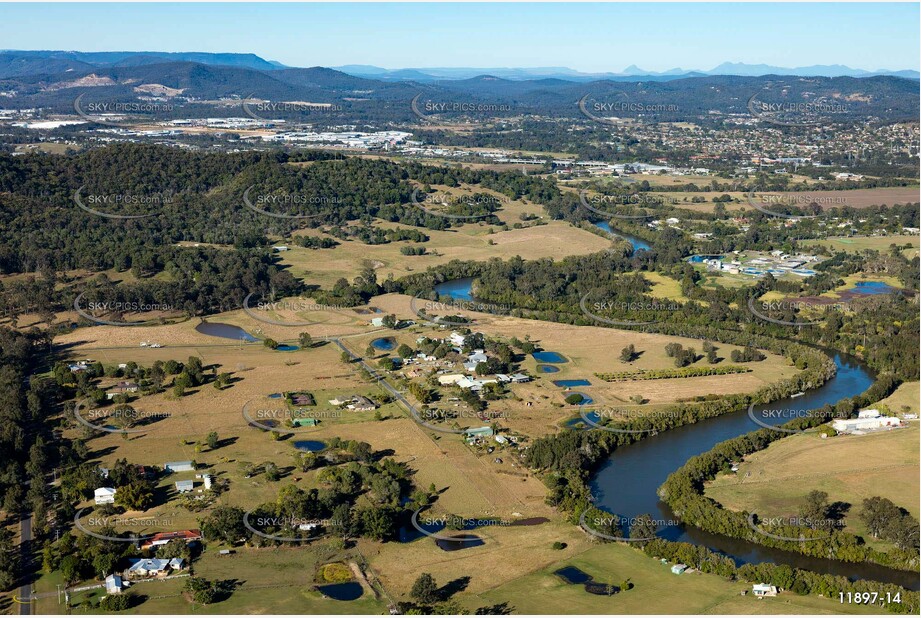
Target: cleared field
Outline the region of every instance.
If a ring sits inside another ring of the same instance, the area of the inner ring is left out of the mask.
[[[535,572],[506,583],[499,580],[496,586],[475,596],[477,603],[466,601],[470,608],[480,605],[507,602],[516,614],[660,614],[871,614],[876,612],[867,607],[850,604],[842,605],[836,600],[784,593],[775,598],[759,600],[750,595],[751,585],[744,582],[729,582],[715,575],[694,573],[677,576],[670,572],[670,565],[665,565],[624,544],[594,545],[570,559],[558,559],[547,565],[540,564]],[[628,578],[635,587],[610,597],[588,594],[582,586],[566,584],[552,572],[570,564],[593,576],[596,582],[617,584]],[[743,590],[749,591],[748,596],[739,596]]]
[[[455,598],[470,609],[489,604],[510,601],[520,611],[515,600],[505,597],[487,598],[482,594],[498,586],[510,584],[561,559],[574,556],[591,546],[586,536],[576,526],[563,522],[550,522],[533,526],[508,527],[496,526],[479,528],[474,533],[485,541],[482,545],[449,552],[438,548],[432,538],[420,538],[407,545],[385,544],[364,553],[387,589],[396,600],[409,600],[408,594],[414,581],[422,571],[432,574],[440,586],[463,577],[471,578],[464,591]],[[568,545],[564,550],[552,550],[552,544],[558,540]]]
[[[863,498],[881,496],[908,510],[917,518],[919,514],[919,455],[918,451],[919,433],[918,422],[913,422],[908,428],[857,436],[841,436],[825,439],[813,434],[794,435],[773,443],[766,449],[745,458],[736,474],[722,475],[707,485],[706,495],[732,510],[747,510],[763,517],[795,516],[808,492],[814,489],[828,492],[830,502],[842,501],[851,505],[846,514],[846,529],[865,538],[869,544],[886,549],[886,543],[873,541],[858,518]],[[915,397],[914,410],[919,405]]]
[[[911,245],[912,249],[902,249],[903,254],[910,259],[918,255],[918,249],[921,244],[921,238],[917,235],[895,235],[891,236],[853,237],[832,238],[818,241],[810,241],[822,246],[828,247],[834,250],[851,253],[857,253],[869,249],[886,252],[893,243],[898,246]]]
[[[526,517],[554,517],[554,511],[543,502],[546,489],[540,481],[510,460],[498,465],[493,460],[495,456],[478,455],[465,444],[459,435],[429,432],[407,417],[382,422],[329,426],[309,435],[311,439],[322,439],[333,436],[369,442],[378,450],[392,451],[394,458],[408,463],[415,472],[414,479],[417,486],[427,488],[432,482],[440,492],[436,507],[438,513],[453,513],[470,517],[495,516],[511,518],[514,512]]]
[[[652,288],[648,294],[653,297],[668,300],[675,300],[681,302],[685,302],[689,299],[683,295],[680,282],[668,276],[655,272],[643,272],[643,277],[652,284]]]
[[[281,254],[281,263],[292,267],[292,275],[303,278],[307,283],[330,287],[340,278],[354,279],[365,265],[372,265],[377,271],[378,279],[382,280],[392,274],[396,278],[446,263],[454,259],[483,261],[493,258],[508,259],[517,255],[528,260],[551,257],[558,258],[601,251],[609,247],[610,242],[599,236],[559,221],[552,221],[543,225],[500,231],[498,227],[476,223],[446,231],[424,231],[431,239],[424,244],[397,242],[380,245],[368,245],[355,240],[345,241],[333,249],[312,250],[295,246]],[[415,256],[401,255],[400,248],[404,246],[426,246],[430,254]],[[379,221],[378,227],[385,229],[407,227]]]
[[[482,330],[487,333],[509,337],[527,334],[544,349],[562,354],[570,361],[559,365],[559,373],[543,374],[543,379],[550,380],[584,378],[591,380],[593,386],[585,388],[598,402],[619,403],[636,394],[642,394],[652,403],[661,403],[695,395],[711,393],[720,394],[752,391],[766,384],[793,375],[796,371],[781,357],[771,354],[763,362],[751,363],[752,373],[729,375],[634,382],[602,383],[593,373],[641,369],[655,369],[674,368],[674,361],[665,354],[665,344],[672,342],[679,342],[685,347],[695,347],[700,354],[702,344],[700,340],[589,326],[577,326],[503,317],[483,325]],[[624,363],[619,358],[620,350],[632,343],[641,356],[631,363]],[[737,346],[717,344],[718,354],[723,360],[715,366],[730,364],[729,355]],[[522,365],[534,375],[540,376],[536,369],[537,362],[529,357]],[[701,359],[691,366],[706,366],[706,359]]]
[[[831,207],[847,206],[853,208],[864,208],[879,205],[889,205],[915,203],[921,201],[918,187],[894,187],[890,188],[857,189],[847,190],[795,192],[778,193],[778,195],[794,198],[800,203],[807,199],[813,198],[817,203]]]
[[[888,397],[874,404],[874,407],[883,405],[887,407],[892,414],[919,413],[919,385],[921,385],[918,381],[904,383],[897,388],[895,392]]]

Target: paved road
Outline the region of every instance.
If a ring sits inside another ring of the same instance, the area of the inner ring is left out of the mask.
[[[32,514],[30,513],[21,520],[21,540],[20,544],[21,558],[21,567],[20,572],[27,577],[31,574],[31,552],[32,530]],[[31,583],[24,583],[19,590],[18,598],[20,599],[19,608],[19,615],[31,615]]]

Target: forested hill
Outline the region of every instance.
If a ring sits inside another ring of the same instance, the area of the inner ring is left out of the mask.
[[[151,287],[170,285],[170,303],[197,313],[238,307],[247,291],[292,291],[299,285],[288,274],[273,265],[269,240],[287,236],[298,227],[337,227],[375,217],[427,229],[446,229],[453,220],[431,215],[411,203],[414,186],[463,184],[498,191],[512,199],[527,197],[546,201],[559,193],[552,181],[513,173],[495,173],[334,156],[322,153],[304,153],[295,156],[279,153],[197,153],[156,146],[118,145],[67,156],[0,156],[0,233],[6,241],[0,251],[0,274],[41,273],[31,289],[21,287],[13,302],[4,294],[4,313],[15,313],[20,304],[41,295],[56,281],[65,280],[64,271],[128,271]],[[281,201],[258,206],[262,211],[306,217],[297,219],[272,217],[245,206],[243,196],[249,188],[252,203],[260,197],[275,197]],[[177,247],[183,241],[226,247]],[[111,218],[88,211],[110,215],[139,218]]]

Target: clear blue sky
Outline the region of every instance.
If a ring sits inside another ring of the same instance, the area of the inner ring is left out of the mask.
[[[724,61],[791,66],[842,64],[861,69],[919,69],[919,3],[709,4],[345,4],[114,4],[3,4],[0,8],[0,49],[68,49],[84,51],[144,50],[169,51],[250,52],[294,66],[371,64],[388,68],[417,67],[528,67],[564,66],[585,71],[619,71],[631,64],[657,71],[673,68],[710,69]]]

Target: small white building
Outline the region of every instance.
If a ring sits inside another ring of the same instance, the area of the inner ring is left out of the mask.
[[[105,579],[105,589],[107,594],[120,594],[123,589],[123,583],[121,577],[115,574],[110,574]]]
[[[115,488],[107,487],[101,487],[94,490],[94,500],[96,505],[107,504],[113,504],[117,490]]]
[[[865,410],[858,411],[858,419],[871,418],[877,418],[881,417],[881,413],[876,409],[869,409]]]
[[[760,598],[767,597],[773,597],[777,596],[778,590],[776,586],[761,583],[759,584],[753,584],[752,589],[753,595]]]
[[[180,472],[195,471],[195,465],[193,461],[178,461],[176,462],[168,462],[164,464],[164,472]]]
[[[194,480],[184,480],[175,482],[175,486],[177,490],[180,494],[192,492],[194,489]]]

